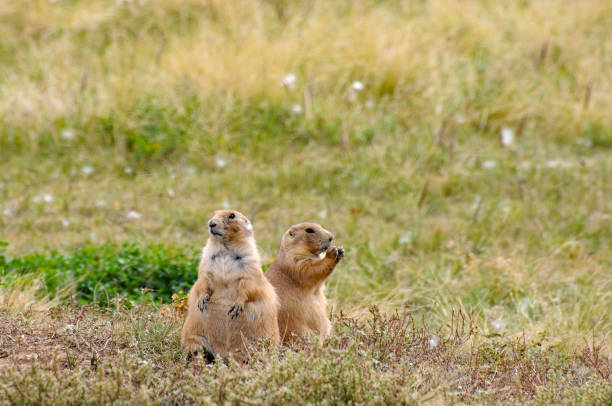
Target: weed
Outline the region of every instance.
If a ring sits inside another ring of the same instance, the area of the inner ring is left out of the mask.
[[[23,275],[40,278],[48,294],[59,293],[69,287],[74,288],[74,298],[80,301],[98,303],[105,305],[118,294],[139,301],[145,296],[168,301],[173,292],[190,287],[197,275],[198,258],[193,254],[187,254],[190,250],[167,249],[158,245],[125,244],[120,246],[112,245],[97,247],[82,247],[70,255],[64,255],[54,252],[48,255],[40,254],[31,254],[16,258],[8,258],[0,252],[0,274],[3,278],[3,285],[13,285]]]
[[[198,361],[187,364],[179,340],[181,323],[158,316],[155,307],[144,304],[136,307],[111,311],[90,307],[64,307],[32,325],[25,319],[2,314],[2,346],[8,350],[8,357],[0,359],[0,402],[29,404],[40,402],[52,404],[125,402],[156,403],[197,403],[300,404],[304,403],[329,404],[363,403],[408,404],[434,399],[447,403],[457,402],[495,404],[530,400],[536,404],[544,404],[547,399],[557,399],[556,388],[562,387],[566,396],[587,399],[606,399],[610,392],[609,380],[601,377],[596,369],[578,355],[523,340],[483,337],[474,329],[470,317],[461,312],[454,313],[444,329],[434,330],[414,319],[409,312],[383,313],[373,306],[368,316],[361,319],[338,315],[332,336],[321,347],[314,337],[295,344],[292,348],[274,349],[264,342],[251,346],[248,364],[244,366],[233,361],[207,366]],[[610,363],[609,359],[600,355],[600,362]]]

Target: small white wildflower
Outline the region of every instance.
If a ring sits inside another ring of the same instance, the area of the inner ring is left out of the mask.
[[[230,205],[231,204],[227,201],[223,201],[225,202],[222,202],[222,207],[225,209],[229,209]]]
[[[351,86],[353,90],[359,92],[363,90],[364,90],[365,87],[363,83],[359,81],[354,81]]]
[[[292,107],[292,109],[293,113],[297,114],[301,114],[303,111],[303,110],[302,106],[298,104],[294,104]]]
[[[507,147],[507,146],[511,145],[514,141],[515,135],[514,137],[514,132],[511,128],[507,127],[503,127],[501,131],[501,139],[502,145]]]
[[[461,114],[457,114],[454,119],[456,123],[461,124],[465,123],[466,122],[466,118],[462,115]]]
[[[81,170],[83,174],[88,175],[92,174],[94,172],[94,168],[92,166],[86,165],[84,166],[83,166]]]
[[[133,169],[130,167],[128,166],[124,168],[124,173],[129,174],[133,173]]]
[[[443,109],[442,104],[437,104],[435,108],[435,114],[438,115],[442,114]]]
[[[519,306],[522,313],[527,313],[533,306],[532,302],[531,301],[528,297],[526,297],[522,299]]]
[[[564,161],[556,159],[557,160],[550,160],[546,162],[546,167],[552,169],[560,168],[562,169],[569,168],[573,166],[575,166],[570,162]]]
[[[70,226],[71,223],[70,222],[68,219],[62,219],[62,224],[65,228],[66,227]]]
[[[54,199],[52,194],[44,194],[42,198],[46,203],[51,203],[53,200]]]
[[[433,348],[438,346],[439,344],[440,339],[437,335],[433,335],[429,338],[428,342],[429,346]]]
[[[223,168],[227,165],[227,161],[225,159],[221,158],[217,158],[216,163],[217,167],[222,168]]]
[[[127,213],[127,218],[130,219],[136,220],[141,218],[141,214],[137,212],[132,210]]]
[[[481,205],[482,201],[482,199],[480,195],[476,195],[474,200],[473,207],[471,207],[475,210]]]
[[[102,200],[98,200],[98,202],[97,200],[95,204],[96,206],[97,207],[105,207],[107,205],[106,201]]]
[[[67,324],[66,326],[65,324],[65,329],[71,332],[74,332],[76,328],[73,324]]]
[[[482,163],[482,167],[486,169],[490,169],[496,167],[497,165],[496,161],[491,160],[487,160]]]
[[[13,213],[11,209],[7,208],[6,207],[3,211],[3,215],[6,217],[8,217],[12,216]]]
[[[61,136],[64,140],[65,139],[69,140],[74,138],[74,130],[70,129],[65,129],[61,132]]]
[[[558,168],[560,165],[560,161],[558,160],[550,160],[546,162],[546,167],[549,168]]]
[[[525,170],[530,168],[531,166],[531,162],[529,161],[523,161],[518,165],[518,169]]]
[[[403,245],[410,244],[413,240],[413,236],[410,232],[400,237],[399,242],[399,243]]]
[[[168,188],[167,191],[169,197],[173,198],[175,197],[175,193],[173,189],[172,188]]]
[[[292,90],[295,86],[296,79],[296,75],[292,73],[285,75],[282,80],[282,83],[287,89]]]
[[[495,319],[497,320],[493,320],[491,324],[494,329],[496,330],[500,330],[504,328],[504,321],[500,319]]]
[[[374,108],[374,102],[371,100],[367,100],[364,105],[367,109],[371,109]]]

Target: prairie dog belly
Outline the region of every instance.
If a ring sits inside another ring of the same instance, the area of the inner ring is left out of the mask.
[[[272,286],[268,286],[261,269],[261,262],[253,234],[253,227],[245,216],[234,210],[217,210],[208,223],[210,236],[202,251],[197,280],[190,292],[187,318],[183,327],[183,341],[193,355],[197,355],[198,347],[203,346],[209,355],[225,357],[229,352],[243,350],[247,343],[258,338],[269,339],[276,346],[279,342],[277,319],[277,296]]]

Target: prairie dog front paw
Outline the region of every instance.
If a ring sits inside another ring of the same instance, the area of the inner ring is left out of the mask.
[[[333,246],[329,248],[328,249],[326,255],[328,257],[333,259],[337,262],[339,262],[344,256],[344,251],[343,247],[337,247]]]
[[[231,319],[233,319],[238,318],[238,317],[244,310],[244,305],[234,304],[230,309],[228,313],[231,317]]]
[[[207,294],[204,298],[201,298],[198,302],[198,309],[202,312],[204,312],[206,310],[207,310],[208,303],[210,302],[211,296]]]

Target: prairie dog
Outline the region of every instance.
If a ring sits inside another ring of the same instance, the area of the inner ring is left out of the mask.
[[[198,350],[202,348],[207,361],[212,361],[216,356],[227,357],[230,352],[241,349],[251,340],[259,338],[266,338],[276,345],[280,344],[277,317],[279,305],[278,298],[273,287],[264,276],[250,221],[242,214],[234,210],[216,211],[208,223],[210,236],[203,250],[198,272],[198,279],[189,294],[187,318],[183,328],[183,342],[194,356],[198,355]]]
[[[337,264],[344,257],[344,248],[332,246],[333,235],[316,223],[299,223],[290,227],[283,235],[279,252],[269,269],[266,276],[276,290],[281,303],[278,319],[280,335],[283,342],[290,342],[296,336],[303,336],[311,332],[316,334],[321,341],[331,333],[331,324],[327,316],[327,305],[324,293],[324,281],[332,272]]]

